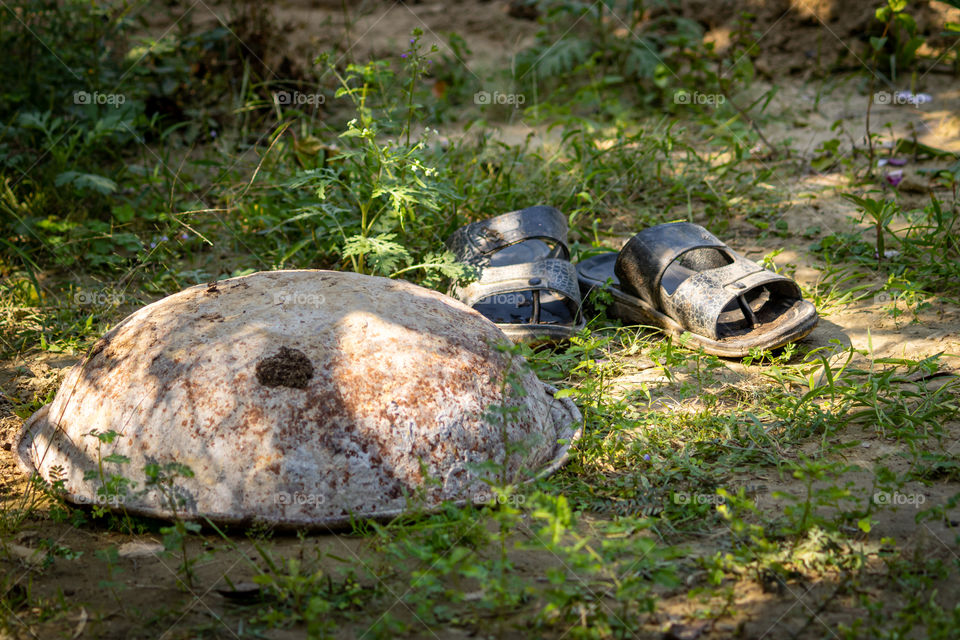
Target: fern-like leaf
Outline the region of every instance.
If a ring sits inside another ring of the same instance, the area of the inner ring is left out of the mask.
[[[377,273],[384,275],[389,275],[395,272],[403,265],[411,262],[411,255],[407,249],[395,241],[397,236],[392,232],[375,236],[367,237],[356,235],[346,239],[342,251],[343,257],[363,257],[367,264]]]

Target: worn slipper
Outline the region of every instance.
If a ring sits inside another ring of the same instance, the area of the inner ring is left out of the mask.
[[[632,323],[652,325],[677,336],[689,331],[692,344],[701,346],[707,353],[728,357],[743,357],[755,348],[774,349],[803,338],[813,330],[819,319],[814,305],[803,299],[799,286],[792,280],[739,255],[705,229],[695,224],[680,222],[659,225],[643,230],[628,241],[619,254],[610,253],[587,259],[576,266],[583,298],[594,288],[606,290],[612,295],[613,303],[607,310],[610,315]]]
[[[470,224],[459,229],[447,240],[447,246],[459,261],[478,268],[481,274],[477,280],[463,287],[453,287],[451,295],[473,308],[492,321],[511,339],[518,342],[533,342],[563,340],[575,334],[586,325],[580,310],[581,302],[575,267],[570,263],[567,241],[567,220],[559,210],[546,206],[534,206]]]

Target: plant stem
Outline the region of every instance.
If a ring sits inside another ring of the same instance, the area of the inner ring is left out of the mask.
[[[870,127],[870,116],[875,93],[876,85],[877,71],[871,70],[871,77],[870,86],[868,94],[868,103],[866,112],[865,125],[866,134],[868,145],[868,159],[869,161],[867,174],[868,178],[873,176],[874,158],[874,151]],[[885,25],[881,38],[885,38],[892,22],[892,17]],[[878,53],[875,49],[873,52],[873,61],[876,66],[878,58]]]
[[[883,227],[882,220],[878,218],[876,225],[876,242],[878,258],[878,269],[879,269],[885,256],[885,249],[883,233]]]

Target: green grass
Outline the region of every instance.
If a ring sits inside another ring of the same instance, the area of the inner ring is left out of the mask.
[[[443,291],[456,279],[471,277],[443,248],[444,238],[465,222],[545,202],[568,214],[576,259],[605,251],[647,224],[686,219],[763,246],[793,249],[818,274],[803,292],[829,321],[886,296],[873,310],[900,327],[929,323],[933,309],[957,304],[957,172],[938,170],[943,188],[923,203],[873,188],[873,148],[842,154],[839,143],[824,143],[810,160],[814,169],[844,174],[856,212],[848,229],[802,237],[782,220],[792,196],[779,187],[804,177],[788,146],[764,137],[775,89],[752,95],[755,35],[743,19],[723,56],[701,41],[700,28],[672,15],[629,24],[647,46],[619,38],[607,26],[621,3],[548,2],[542,29],[516,69],[478,78],[450,53],[428,49],[416,31],[399,57],[345,64],[330,50],[304,78],[270,79],[219,27],[198,32],[178,28],[160,43],[143,42],[135,17],[109,4],[90,14],[75,1],[50,14],[37,2],[11,2],[32,29],[50,37],[68,66],[90,70],[76,77],[17,26],[0,34],[4,46],[29,48],[38,61],[24,80],[12,58],[0,66],[0,351],[7,364],[60,353],[79,358],[99,336],[137,307],[193,284],[272,268],[330,268],[402,278]],[[413,495],[409,514],[388,523],[359,522],[337,535],[218,528],[211,523],[159,522],[66,503],[59,483],[11,483],[1,489],[0,629],[12,635],[70,633],[81,623],[94,635],[154,638],[173,626],[175,637],[263,637],[280,628],[315,637],[431,637],[451,627],[495,637],[600,638],[661,637],[671,624],[726,638],[753,619],[773,624],[800,593],[805,603],[769,633],[778,637],[822,637],[826,619],[840,637],[954,637],[958,616],[955,522],[960,491],[956,442],[960,388],[950,372],[954,354],[883,357],[836,342],[752,354],[741,362],[718,359],[677,340],[606,318],[601,298],[585,332],[565,345],[520,350],[540,377],[566,390],[584,414],[584,434],[562,471],[532,484],[495,483],[495,501],[424,514]],[[72,93],[113,87],[128,56],[148,54],[124,88],[125,106],[74,104]],[[123,541],[162,540],[162,570],[145,578],[118,552]],[[309,85],[326,101],[323,117],[301,105],[280,105],[273,92]],[[472,95],[495,85],[529,96],[522,108],[474,104]],[[507,144],[491,135],[497,122],[520,117],[535,133],[523,143]],[[723,105],[681,105],[673,97],[694,87],[731,96]],[[47,392],[11,396],[8,414],[26,417],[52,398]],[[912,66],[908,23],[899,38],[873,46]],[[152,482],[170,495],[187,468],[151,468]],[[123,474],[105,474],[100,468],[104,499],[126,491]],[[57,581],[89,574],[99,577],[68,597]],[[863,75],[827,78],[834,91],[858,87]],[[439,99],[429,88],[438,77],[450,86]],[[112,434],[95,434],[108,460]],[[562,48],[549,45],[574,24]],[[465,40],[447,38],[463,55]],[[203,79],[189,70],[202,61]]]

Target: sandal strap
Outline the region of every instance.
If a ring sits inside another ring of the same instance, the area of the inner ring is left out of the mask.
[[[456,298],[471,307],[490,296],[528,291],[550,291],[558,293],[565,297],[576,319],[580,314],[580,293],[575,268],[568,260],[545,258],[533,262],[502,266],[484,268],[478,280],[453,292]]]
[[[547,241],[557,246],[559,255],[551,256],[569,261],[569,248],[567,244],[568,226],[566,218],[561,212],[552,207],[540,205],[511,212],[486,220],[475,222],[460,228],[450,236],[446,244],[459,261],[478,266],[485,264],[491,255],[504,248],[527,240],[536,239]]]
[[[658,225],[643,230],[632,237],[621,250],[615,265],[615,273],[623,290],[638,296],[656,308],[661,308],[660,284],[665,271],[674,261],[685,253],[698,248],[709,248],[722,249],[729,252],[729,247],[701,226],[685,222],[677,222]]]
[[[791,279],[764,268],[750,260],[731,252],[737,260],[729,265],[692,274],[679,285],[672,295],[662,296],[661,309],[687,330],[714,339],[719,339],[718,325],[721,313],[732,303],[752,290],[774,284],[780,295],[802,298],[799,286]],[[742,304],[747,305],[745,297]]]
[[[629,240],[616,259],[615,272],[623,290],[639,297],[680,324],[687,331],[718,340],[721,314],[735,302],[745,316],[757,322],[747,294],[761,287],[768,287],[768,293],[783,298],[803,298],[799,286],[791,279],[769,270],[737,253],[701,226],[685,222],[658,225],[645,229]],[[678,282],[674,280],[668,285],[662,282],[667,271],[676,262],[688,275]],[[696,249],[716,249],[697,254]]]

